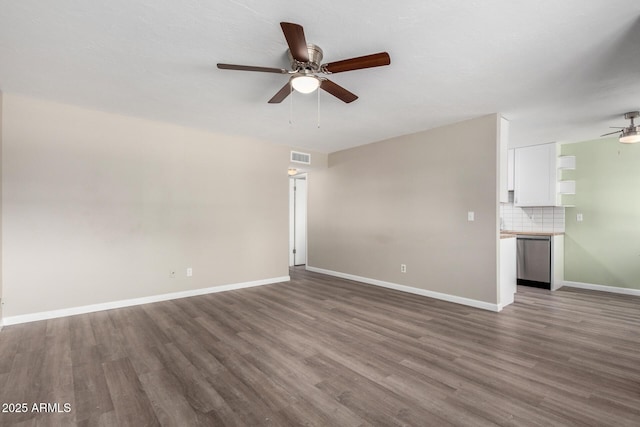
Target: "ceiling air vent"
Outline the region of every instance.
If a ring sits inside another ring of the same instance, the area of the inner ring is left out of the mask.
[[[291,156],[290,161],[295,163],[299,163],[309,165],[311,164],[310,157],[311,155],[307,153],[298,152],[294,151],[291,151]]]

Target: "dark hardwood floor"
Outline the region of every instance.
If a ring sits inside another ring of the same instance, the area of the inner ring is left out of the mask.
[[[267,425],[358,426],[362,425],[465,426],[515,425],[640,426],[640,298],[565,288],[555,292],[519,287],[515,303],[498,314],[294,269],[291,282],[7,327],[0,333],[0,398],[4,410],[15,410],[15,404],[27,403],[27,412],[0,412],[0,425],[121,426],[252,426]],[[33,412],[33,404],[58,403],[44,408],[55,412]]]

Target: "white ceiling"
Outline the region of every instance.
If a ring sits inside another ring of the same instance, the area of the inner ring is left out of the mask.
[[[640,0],[481,0],[329,1],[193,0],[0,0],[0,90],[224,133],[242,135],[323,152],[330,152],[500,111],[511,123],[511,147],[554,141],[573,142],[597,138],[611,126],[624,126],[623,112],[640,109]],[[286,82],[287,75],[218,70],[216,62],[288,68],[287,47],[278,22],[294,22],[304,26],[307,42],[317,44],[324,50],[325,63],[387,50],[391,57],[391,66],[335,74],[331,79],[361,97],[348,105],[322,91],[320,101],[320,129],[317,125],[317,95],[293,94],[293,107],[287,98],[281,105],[266,103]]]

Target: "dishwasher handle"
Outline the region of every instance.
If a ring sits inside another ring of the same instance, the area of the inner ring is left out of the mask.
[[[522,240],[550,240],[551,238],[550,236],[546,236],[528,235],[517,235],[517,239]]]

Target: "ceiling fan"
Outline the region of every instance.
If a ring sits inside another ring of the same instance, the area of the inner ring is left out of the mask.
[[[633,119],[640,117],[640,112],[635,111],[633,112],[628,112],[624,114],[624,118],[630,121],[630,125],[626,127],[617,127],[621,129],[614,132],[607,133],[600,136],[606,136],[615,134],[620,132],[619,142],[624,143],[635,143],[640,142],[640,126],[636,126]]]
[[[318,76],[318,74],[331,74],[374,67],[390,65],[390,58],[388,53],[384,52],[322,64],[323,52],[319,47],[313,44],[307,44],[302,26],[294,23],[282,22],[280,24],[289,48],[288,53],[291,64],[291,70],[276,68],[218,63],[218,69],[249,71],[276,73],[290,75],[289,81],[267,102],[272,103],[280,103],[294,90],[303,93],[310,93],[319,88],[322,89],[346,103],[354,102],[359,97],[327,78]]]

